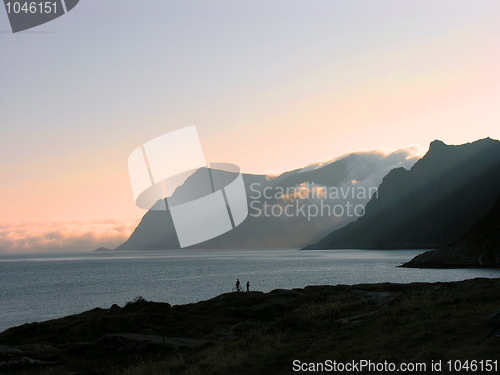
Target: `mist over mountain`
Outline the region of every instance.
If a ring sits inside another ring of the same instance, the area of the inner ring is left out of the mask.
[[[348,202],[364,206],[369,201],[369,196],[358,195],[354,198],[340,196],[329,199],[324,195],[331,187],[345,192],[366,190],[377,188],[384,176],[393,168],[410,168],[419,159],[407,150],[400,150],[387,155],[380,152],[360,152],[347,155],[331,162],[316,166],[286,172],[276,177],[262,175],[242,174],[248,199],[249,214],[245,221],[232,230],[222,235],[194,246],[196,248],[293,248],[302,247],[325,236],[332,230],[357,219],[344,213],[340,215],[342,209]],[[170,212],[149,210],[145,215],[128,240],[118,247],[117,250],[166,249],[179,249],[179,244]],[[321,202],[332,207],[336,206],[340,209],[330,215],[318,215],[310,218],[301,211],[297,212],[295,208],[305,206],[318,206]],[[199,170],[186,180],[171,196],[176,199],[186,192],[200,187],[203,170]],[[294,215],[285,215],[283,210],[287,208]],[[227,172],[212,170],[213,175]]]
[[[394,169],[387,174],[379,188],[378,195],[367,204],[364,216],[329,234],[313,245],[305,247],[309,249],[392,249],[435,248],[445,246],[458,239],[480,218],[490,210],[498,197],[500,190],[500,141],[487,138],[470,143],[455,146],[446,144],[437,140],[432,142],[426,155],[409,170],[402,168]]]

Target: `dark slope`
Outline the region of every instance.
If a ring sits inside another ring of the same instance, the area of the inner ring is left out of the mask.
[[[487,138],[475,142],[457,146],[447,145],[440,141],[433,141],[426,155],[409,170],[401,168],[392,170],[384,179],[379,188],[378,200],[374,198],[367,204],[365,215],[354,222],[331,233],[314,245],[308,246],[309,249],[341,249],[348,248],[371,249],[401,249],[442,247],[456,240],[492,207],[500,191],[500,142]]]
[[[449,245],[444,248],[426,252],[419,255],[410,261],[404,264],[403,267],[422,268],[466,268],[471,267],[476,268],[483,267],[500,268],[500,197],[493,208],[482,218],[477,222],[458,240]]]

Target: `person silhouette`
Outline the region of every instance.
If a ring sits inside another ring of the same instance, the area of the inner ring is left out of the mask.
[[[246,292],[249,292],[250,291],[249,287],[250,289],[250,285],[249,281],[247,281],[246,286]]]
[[[237,279],[236,284],[236,291],[238,291],[239,293],[240,289],[240,283],[239,279]]]

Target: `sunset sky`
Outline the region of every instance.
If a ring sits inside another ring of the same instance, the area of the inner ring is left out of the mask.
[[[89,250],[102,245],[115,246],[125,239],[145,212],[134,205],[128,177],[127,158],[132,151],[146,141],[173,130],[196,124],[208,162],[234,162],[246,173],[274,174],[333,158],[351,151],[379,149],[389,151],[412,146],[424,153],[431,141],[438,138],[449,144],[459,144],[486,137],[500,139],[500,1],[313,1],[207,1],[82,0],[72,11],[51,23],[12,35],[4,8],[0,9],[0,200],[0,252],[12,251]]]

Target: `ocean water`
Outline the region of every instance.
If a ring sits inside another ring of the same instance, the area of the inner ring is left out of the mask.
[[[473,269],[455,270],[428,270],[397,268],[401,264],[423,251],[373,251],[353,250],[331,251],[303,251],[291,250],[193,250],[85,253],[77,254],[0,255],[0,331],[24,323],[52,319],[98,307],[107,308],[116,303],[122,306],[137,296],[142,296],[148,300],[168,302],[172,304],[184,304],[208,299],[231,290],[237,277],[244,284],[250,280],[251,290],[269,291],[278,288],[300,288],[308,285],[374,283],[379,282],[407,283],[412,282],[454,281],[480,277],[500,277],[500,270]]]

